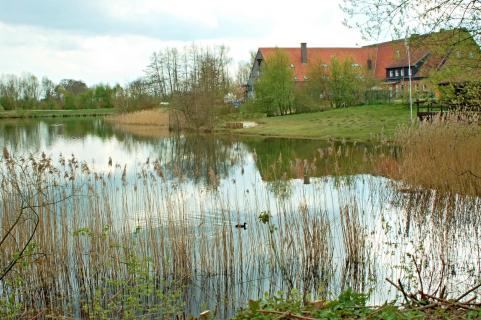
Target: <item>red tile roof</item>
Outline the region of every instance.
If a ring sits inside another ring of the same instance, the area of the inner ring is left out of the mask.
[[[279,49],[287,54],[294,69],[294,73],[298,81],[304,81],[308,75],[310,67],[314,63],[330,64],[332,57],[337,57],[341,62],[350,57],[354,63],[366,68],[371,59],[372,73],[378,80],[386,80],[387,76],[386,69],[408,67],[408,57],[404,39],[400,39],[357,48],[313,48],[307,47],[307,64],[301,63],[301,47],[292,48],[260,48],[259,52],[263,59],[267,59]],[[481,51],[478,44],[474,40],[469,32],[464,29],[454,29],[452,30],[442,30],[438,32],[422,35],[413,35],[410,40],[410,51],[411,66],[417,66],[417,71],[413,76],[424,78],[432,75],[433,70],[437,70],[445,64],[449,65],[455,52],[459,55],[459,51],[452,52],[453,48],[462,41],[466,46],[463,50],[468,52],[461,52],[461,58],[465,56],[473,56],[472,60],[461,61],[463,66],[471,66],[467,69],[471,73],[481,74],[480,62],[473,64],[474,59],[481,62]],[[460,78],[464,77],[461,71]]]
[[[286,53],[288,56],[291,64],[294,65],[294,73],[298,81],[304,81],[304,77],[308,75],[311,64],[314,63],[318,64],[321,63],[329,65],[331,61],[332,57],[336,57],[339,61],[343,61],[349,58],[352,59],[353,63],[358,64],[363,67],[367,67],[367,63],[368,59],[374,60],[375,55],[375,51],[371,48],[307,48],[307,53],[308,63],[306,64],[301,63],[301,48],[274,48],[261,48],[259,49],[264,59],[267,59],[275,53],[279,49]]]
[[[391,68],[408,67],[408,62],[407,51],[403,40],[398,40],[357,48],[307,48],[308,64],[301,63],[301,47],[294,48],[258,48],[265,60],[274,54],[277,49],[280,49],[288,55],[290,62],[294,67],[294,73],[298,81],[304,81],[309,72],[310,65],[313,63],[321,63],[329,65],[331,61],[332,57],[336,57],[339,61],[343,61],[349,58],[355,63],[367,69],[368,60],[370,59],[372,64],[373,75],[377,78],[381,80],[386,78],[386,69]],[[411,65],[414,65],[429,53],[426,49],[414,47],[410,48],[411,60]]]

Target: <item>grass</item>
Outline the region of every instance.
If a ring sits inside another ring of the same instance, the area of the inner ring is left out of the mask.
[[[256,135],[278,137],[304,138],[328,140],[329,139],[355,141],[370,141],[375,140],[382,136],[389,139],[392,139],[397,128],[401,125],[409,123],[410,119],[410,114],[409,107],[402,105],[392,104],[394,105],[372,105],[360,106],[338,109],[334,109],[322,112],[299,114],[275,117],[265,117],[254,119],[259,125],[253,128],[232,130],[231,132],[238,134]]]
[[[91,116],[110,115],[119,111],[113,108],[108,109],[91,109],[69,110],[22,110],[4,111],[0,111],[0,119],[17,118],[27,118],[50,117],[70,117],[87,116]]]

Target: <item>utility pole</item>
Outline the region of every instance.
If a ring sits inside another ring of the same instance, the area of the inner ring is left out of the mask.
[[[408,35],[406,35],[405,40],[405,44],[407,52],[408,60],[408,67],[409,87],[409,92],[410,112],[410,117],[412,123],[413,121],[413,110],[412,91],[412,75],[411,64],[410,49],[408,39]]]

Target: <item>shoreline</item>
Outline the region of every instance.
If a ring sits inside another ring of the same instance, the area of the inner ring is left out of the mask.
[[[277,138],[308,140],[372,143],[379,142],[392,142],[394,134],[399,127],[409,123],[409,111],[407,107],[402,105],[372,105],[370,106],[357,106],[311,113],[297,114],[275,117],[266,117],[262,116],[245,118],[246,114],[233,114],[232,117],[221,119],[220,123],[209,133],[219,135],[244,137]],[[85,109],[83,110],[42,110],[8,111],[0,112],[0,119],[22,119],[45,118],[82,117],[97,116],[106,117],[106,121],[117,125],[120,129],[127,126],[127,133],[134,127],[133,133],[142,132],[141,136],[164,137],[168,132],[169,118],[164,109],[138,111],[126,114],[122,113],[115,109]],[[245,119],[258,124],[254,127],[244,128],[232,128],[227,125],[233,122],[244,122]]]
[[[100,116],[105,116],[112,115],[118,113],[118,110],[112,108],[110,109],[91,109],[69,110],[26,110],[4,111],[0,111],[0,119],[23,119],[36,118],[77,117]]]

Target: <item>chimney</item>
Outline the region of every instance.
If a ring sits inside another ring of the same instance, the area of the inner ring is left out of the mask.
[[[301,43],[301,63],[306,64],[307,64],[307,44],[305,43]]]

